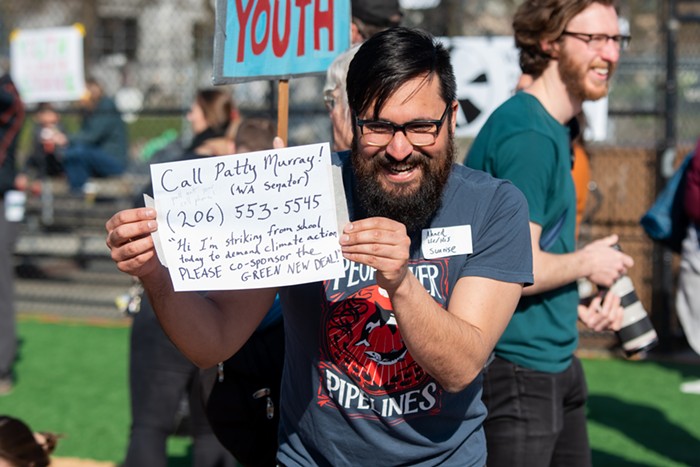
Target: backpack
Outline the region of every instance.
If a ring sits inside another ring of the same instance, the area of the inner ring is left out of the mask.
[[[691,152],[687,155],[668,181],[652,205],[639,221],[648,236],[653,240],[663,245],[676,253],[680,253],[689,223],[689,219],[684,209],[684,198],[687,168],[695,153]]]

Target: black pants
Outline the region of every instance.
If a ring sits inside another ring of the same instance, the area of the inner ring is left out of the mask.
[[[586,413],[587,387],[580,361],[576,357],[568,368],[560,373],[545,373],[524,368],[497,357],[487,368],[484,380],[483,399],[489,411],[484,426],[487,441],[488,459],[486,464],[490,467],[541,467],[545,466],[586,467],[592,465],[586,425]]]
[[[181,354],[164,333],[147,298],[143,296],[141,311],[135,315],[132,327],[130,347],[130,386],[132,425],[124,467],[167,467],[167,438],[173,434],[177,423],[176,418],[184,396],[189,396],[189,428],[193,441],[193,467],[232,467],[236,465],[235,458],[217,441],[205,416],[198,368]]]
[[[242,465],[249,467],[275,467],[278,444],[278,433],[280,402],[280,390],[284,358],[284,326],[281,320],[260,331],[256,331],[239,351],[232,357],[224,362],[223,381],[219,381],[213,374],[208,379],[214,385],[204,389],[205,393],[211,388],[206,407],[207,416],[216,435]]]
[[[14,259],[13,255],[19,224],[15,222],[7,221],[5,216],[4,199],[0,194],[0,379],[11,378],[18,348],[18,338],[16,328],[16,317],[14,283]]]

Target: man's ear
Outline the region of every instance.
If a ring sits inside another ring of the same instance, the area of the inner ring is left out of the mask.
[[[553,59],[558,59],[560,50],[560,42],[557,40],[544,40],[544,39],[540,41],[540,46],[542,50],[545,54]]]
[[[457,122],[457,113],[459,109],[459,104],[457,100],[456,100],[452,102],[451,107],[451,116],[452,114],[451,123],[451,130],[453,134],[455,130]]]

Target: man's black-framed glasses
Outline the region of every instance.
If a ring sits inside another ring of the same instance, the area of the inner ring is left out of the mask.
[[[450,108],[450,104],[448,104],[439,120],[416,120],[400,125],[389,121],[379,120],[365,120],[359,119],[355,116],[357,125],[360,129],[363,140],[367,145],[380,147],[387,146],[391,141],[396,131],[402,131],[412,146],[428,146],[434,144]]]
[[[568,36],[585,42],[591,50],[599,51],[606,45],[608,41],[613,41],[619,51],[623,51],[628,48],[631,40],[631,36],[627,35],[592,34],[568,31],[564,31],[561,35],[564,36]]]

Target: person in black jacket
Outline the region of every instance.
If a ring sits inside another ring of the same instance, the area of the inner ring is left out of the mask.
[[[8,72],[0,76],[0,395],[8,394],[13,388],[13,377],[12,370],[17,351],[17,339],[15,317],[14,292],[14,277],[13,254],[17,231],[17,223],[7,219],[5,209],[5,194],[14,188],[14,181],[16,176],[15,155],[18,138],[24,121],[25,112],[23,102]]]

